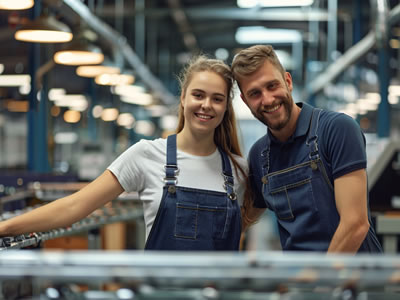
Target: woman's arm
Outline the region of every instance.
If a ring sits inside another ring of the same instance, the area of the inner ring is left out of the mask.
[[[106,203],[114,199],[124,191],[117,179],[108,169],[102,175],[80,190],[73,194],[57,200],[19,216],[0,222],[0,236],[13,236],[26,233],[34,232],[47,231],[56,228],[65,227],[70,225],[85,217],[96,209],[102,206]]]

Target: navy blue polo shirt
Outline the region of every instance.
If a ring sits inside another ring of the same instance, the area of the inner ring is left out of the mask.
[[[366,168],[367,164],[365,146],[365,138],[359,126],[354,119],[345,114],[341,113],[323,110],[320,116],[317,133],[318,137],[319,153],[324,165],[332,185],[335,179],[353,171]],[[270,158],[270,173],[291,167],[300,161],[305,161],[308,157],[308,153],[301,153],[297,150],[306,142],[313,107],[305,103],[296,103],[301,109],[294,134],[286,142],[281,142],[274,137],[269,130],[268,134],[271,141]],[[260,153],[266,148],[266,139],[264,135],[251,148],[249,154],[249,175],[251,184],[255,195],[254,206],[260,208],[268,207],[262,195],[262,167],[260,161]]]

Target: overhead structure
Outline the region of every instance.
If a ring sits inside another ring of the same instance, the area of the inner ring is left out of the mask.
[[[38,18],[32,21],[30,21],[19,29],[16,32],[14,36],[16,40],[27,42],[48,43],[61,43],[68,42],[72,40],[73,36],[69,27],[65,24],[59,21],[53,16],[42,15]]]
[[[91,12],[85,4],[78,0],[63,0],[65,4],[75,11],[87,24],[93,30],[113,47],[115,50],[120,52],[136,73],[152,91],[154,95],[167,105],[173,105],[177,103],[177,98],[166,89],[162,82],[158,78],[154,76],[148,68],[140,59],[132,49],[124,36],[123,36],[108,25]]]

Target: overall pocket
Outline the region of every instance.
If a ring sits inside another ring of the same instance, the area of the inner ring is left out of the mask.
[[[181,238],[196,239],[200,233],[204,236],[210,236],[214,239],[221,239],[226,237],[225,232],[228,224],[226,224],[227,214],[226,207],[221,207],[201,206],[197,204],[185,203],[176,203],[176,210],[175,237]]]
[[[314,199],[311,181],[312,177],[312,171],[309,165],[304,166],[288,170],[284,170],[270,175],[268,179],[269,189],[269,195],[265,189],[264,197],[267,197],[269,203],[275,212],[278,218],[284,220],[290,220],[295,219],[296,215],[300,215],[304,212],[317,210]]]

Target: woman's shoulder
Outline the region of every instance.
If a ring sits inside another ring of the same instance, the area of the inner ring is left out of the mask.
[[[166,139],[162,138],[157,138],[152,140],[144,139],[139,140],[139,141],[130,147],[132,152],[140,152],[144,154],[152,154],[160,152],[161,153],[165,153],[166,145]]]

